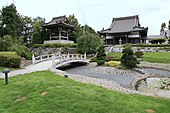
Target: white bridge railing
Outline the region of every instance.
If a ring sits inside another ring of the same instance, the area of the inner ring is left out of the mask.
[[[86,52],[83,56],[83,54],[60,54],[58,58],[57,59],[54,55],[52,58],[52,67],[56,66],[58,64],[62,64],[60,63],[67,62],[73,60],[86,60]]]
[[[68,54],[70,53],[66,54],[54,53],[56,54],[51,54],[43,55],[35,57],[33,54],[32,58],[32,62],[33,64],[48,60],[51,60],[52,58],[52,67],[53,67],[58,64],[60,64],[64,62],[66,62],[72,60],[86,60],[86,53],[84,54]]]

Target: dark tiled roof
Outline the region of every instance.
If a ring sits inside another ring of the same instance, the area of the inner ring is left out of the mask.
[[[53,26],[61,25],[69,27],[75,27],[73,25],[69,24],[67,17],[64,15],[65,16],[61,16],[52,18],[52,20],[44,25],[44,27],[48,27]]]
[[[146,29],[148,28],[140,27],[139,19],[138,15],[134,15],[136,16],[121,17],[115,18],[114,17],[111,24],[109,28],[106,30],[99,31],[99,33],[124,33],[134,31],[148,30]]]

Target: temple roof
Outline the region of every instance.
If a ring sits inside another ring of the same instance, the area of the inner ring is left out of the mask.
[[[140,27],[139,19],[138,15],[134,15],[136,16],[131,16],[123,17],[113,18],[112,22],[109,28],[104,30],[98,31],[99,34],[102,34],[109,33],[107,34],[111,33],[109,34],[120,33],[134,32],[137,31],[144,31],[148,29],[149,28]]]
[[[43,27],[47,27],[47,28],[55,26],[64,26],[70,28],[74,28],[74,26],[70,24],[66,16],[64,15],[65,16],[53,17],[52,20],[44,25],[43,26]]]

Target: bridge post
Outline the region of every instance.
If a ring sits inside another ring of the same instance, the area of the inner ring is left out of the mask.
[[[67,58],[68,61],[70,56],[69,52],[68,51]]]
[[[86,54],[86,53],[85,51],[84,58],[85,59],[87,59]]]
[[[56,66],[55,65],[55,55],[53,55],[52,58],[52,67]]]
[[[35,57],[33,52],[32,59],[32,64],[36,63],[35,62]]]

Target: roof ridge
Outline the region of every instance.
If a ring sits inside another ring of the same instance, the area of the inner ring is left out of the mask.
[[[112,18],[115,19],[118,20],[116,19],[121,19],[134,18],[139,16],[137,15],[133,15],[135,16],[130,16],[120,17]]]

